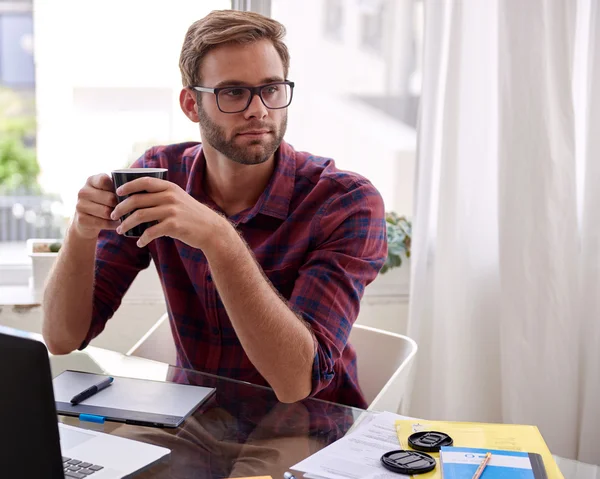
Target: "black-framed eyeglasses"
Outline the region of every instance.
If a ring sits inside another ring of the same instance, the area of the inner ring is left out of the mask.
[[[220,111],[224,113],[237,113],[245,111],[249,106],[254,96],[258,95],[265,106],[269,109],[282,109],[288,107],[292,100],[293,94],[294,82],[288,81],[276,82],[254,87],[240,86],[233,86],[214,88],[210,88],[198,86],[190,86],[190,88],[198,92],[214,93],[216,99],[217,105]]]

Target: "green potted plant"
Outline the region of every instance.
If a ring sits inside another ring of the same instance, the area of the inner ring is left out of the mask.
[[[27,249],[28,255],[31,259],[32,267],[32,275],[29,281],[29,285],[36,300],[41,300],[47,277],[58,255],[62,240],[55,238],[32,238],[27,241]]]
[[[381,274],[385,274],[392,269],[401,267],[403,262],[403,257],[410,258],[411,246],[412,224],[405,216],[400,216],[394,212],[388,212],[386,215],[387,239],[388,243],[388,255],[385,263],[380,271]]]

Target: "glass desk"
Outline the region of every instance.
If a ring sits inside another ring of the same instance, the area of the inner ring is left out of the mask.
[[[77,418],[60,416],[58,420],[71,425],[86,428],[167,447],[172,451],[169,459],[152,467],[135,477],[146,478],[218,478],[260,476],[269,476],[278,479],[293,465],[343,436],[363,420],[377,413],[312,399],[293,404],[278,403],[274,393],[268,388],[175,367],[94,347],[88,347],[84,352],[75,352],[65,356],[50,356],[53,376],[69,369],[127,377],[169,381],[182,381],[203,386],[216,387],[216,393],[178,428],[155,428],[108,422],[100,425],[81,421]],[[556,457],[557,462],[566,479],[600,479],[600,467]],[[41,339],[37,334],[19,332],[0,326],[0,331]]]

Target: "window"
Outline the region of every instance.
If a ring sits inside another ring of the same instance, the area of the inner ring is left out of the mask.
[[[387,25],[384,23],[386,2],[382,1],[363,1],[359,4],[361,5],[360,20],[360,42],[361,46],[371,49],[377,53],[383,53],[383,40],[385,36],[385,30]]]
[[[33,40],[33,24],[31,12],[15,13],[3,12],[0,9],[0,83],[10,87],[30,87],[34,85]]]
[[[199,139],[197,127],[189,122],[180,111],[178,99],[181,83],[178,63],[182,40],[190,24],[213,10],[231,8],[231,0],[180,0],[176,2],[136,0],[51,0],[0,1],[0,276],[5,276],[2,265],[28,262],[25,241],[30,238],[61,238],[74,210],[78,191],[88,176],[128,165],[151,145]],[[6,145],[7,129],[11,129],[11,145]]]
[[[38,165],[36,158],[35,83],[33,48],[33,18],[31,2],[1,2],[0,7],[0,245],[5,245],[5,258],[14,263],[25,257],[25,252],[22,247],[18,248],[15,242],[23,242],[29,237],[51,237],[59,232],[54,220],[54,213],[61,207],[55,196],[42,194],[37,183]]]
[[[324,35],[333,39],[340,40],[343,38],[344,16],[343,0],[325,0],[324,5]]]
[[[3,261],[28,263],[24,242],[31,237],[61,238],[74,210],[77,193],[88,176],[128,165],[150,145],[198,139],[197,126],[188,121],[179,109],[178,96],[181,85],[178,60],[182,39],[191,22],[214,9],[231,8],[231,0],[180,0],[176,2],[136,0],[51,0],[0,2],[0,138],[4,140],[7,125],[19,134],[10,149],[19,151],[18,173],[6,166],[7,148],[0,140],[0,277]],[[339,167],[358,172],[371,180],[383,195],[387,210],[410,215],[412,204],[412,184],[416,145],[416,119],[420,90],[420,59],[422,40],[423,0],[314,0],[309,7],[303,2],[267,0],[255,4],[285,25],[292,61],[289,77],[297,83],[290,111],[287,140],[298,148],[334,158]]]
[[[420,61],[423,27],[422,2],[417,0],[346,0],[338,2],[331,0],[314,0],[308,9],[304,3],[284,0],[273,0],[271,8],[273,18],[283,23],[287,30],[287,42],[291,55],[290,79],[296,82],[293,102],[289,111],[287,140],[295,147],[319,155],[334,158],[338,167],[362,174],[372,181],[382,194],[387,209],[411,216],[416,144],[416,122],[420,91]],[[343,21],[344,42],[327,41]],[[321,31],[313,25],[330,25],[330,31]]]

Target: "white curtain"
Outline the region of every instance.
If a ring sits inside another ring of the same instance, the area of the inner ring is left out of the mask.
[[[537,424],[554,454],[600,464],[600,45],[600,14],[597,0],[482,0],[441,1],[425,0],[425,35],[416,199],[414,214],[411,307],[408,332],[419,344],[412,395],[403,412],[423,418]]]

